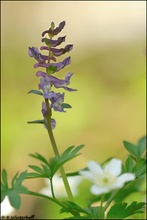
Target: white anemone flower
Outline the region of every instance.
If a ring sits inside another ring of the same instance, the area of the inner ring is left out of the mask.
[[[89,171],[83,170],[79,171],[80,174],[88,179],[94,183],[91,188],[90,190],[92,194],[96,195],[100,195],[101,194],[106,193],[115,189],[122,188],[126,182],[131,181],[135,179],[135,175],[132,173],[125,173],[121,174],[122,163],[121,160],[114,158],[113,158],[106,164],[104,168],[102,168],[100,164],[99,164],[94,161],[89,161],[87,164]]]
[[[63,181],[61,177],[60,178],[58,174],[55,174],[52,181],[53,181],[53,186],[55,197],[66,197],[67,195]],[[77,176],[72,176],[67,178],[73,195],[76,196],[78,193],[78,185],[80,184],[83,179],[83,177]],[[41,193],[52,197],[52,195],[50,183],[49,179],[46,178],[45,181],[47,186],[41,189],[40,192]]]

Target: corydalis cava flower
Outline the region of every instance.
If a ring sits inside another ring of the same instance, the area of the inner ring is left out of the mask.
[[[69,104],[64,103],[64,98],[65,94],[63,93],[57,92],[57,93],[53,91],[53,87],[57,88],[61,88],[70,92],[74,91],[78,91],[77,90],[69,87],[66,85],[69,85],[73,73],[69,72],[66,74],[64,79],[60,79],[52,75],[54,74],[62,69],[71,63],[71,57],[68,57],[64,59],[64,60],[60,62],[56,62],[56,57],[58,57],[64,54],[69,52],[73,49],[73,45],[70,44],[65,46],[64,48],[55,48],[65,41],[66,36],[60,37],[56,38],[58,39],[53,39],[53,37],[60,33],[62,29],[63,29],[65,25],[65,21],[62,21],[57,28],[55,25],[52,21],[50,28],[42,33],[42,42],[45,43],[45,46],[40,46],[40,50],[48,52],[48,55],[44,55],[42,54],[37,47],[29,47],[28,52],[29,56],[34,58],[38,62],[34,64],[34,68],[36,68],[41,67],[45,69],[45,71],[37,71],[36,75],[37,77],[41,77],[40,82],[38,86],[39,90],[43,90],[43,96],[45,100],[49,100],[50,105],[48,106],[55,111],[64,112],[65,112],[64,108],[69,108]],[[42,113],[44,118],[44,120],[47,115],[47,109],[45,106],[45,102],[43,102],[42,109]],[[54,128],[56,123],[55,124],[55,119],[51,119],[51,124],[53,129]],[[49,38],[44,37],[47,33]]]
[[[105,193],[106,193],[115,189],[121,188],[126,182],[131,181],[135,179],[135,175],[132,173],[125,173],[121,174],[121,168],[122,164],[121,160],[113,158],[113,159],[106,164],[104,168],[100,167],[102,166],[100,165],[94,161],[89,161],[87,165],[88,169],[88,172],[87,170],[83,170],[79,171],[80,174],[88,179],[94,183],[91,188],[91,193],[98,195]]]

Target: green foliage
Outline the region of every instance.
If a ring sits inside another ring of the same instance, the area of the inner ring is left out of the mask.
[[[64,108],[72,108],[72,106],[71,105],[66,103],[62,103],[61,106]]]
[[[48,38],[44,38],[45,44],[49,47],[51,47],[51,44],[49,39]]]
[[[126,171],[128,172],[132,172],[132,171],[134,167],[134,162],[131,156],[128,156],[128,157],[125,163]]]
[[[91,206],[91,204],[101,201],[102,197],[101,195],[95,196],[91,195],[91,197],[90,197],[88,202],[88,206]],[[107,202],[110,197],[112,193],[113,192],[107,192],[109,193],[105,193],[103,196],[103,201],[106,202]]]
[[[47,165],[48,165],[48,161],[40,154],[38,153],[34,153],[36,154],[29,154],[30,156],[35,158],[43,162]]]
[[[59,156],[57,156],[53,158],[48,161],[41,155],[37,153],[35,154],[31,154],[29,155],[39,160],[45,164],[41,164],[42,167],[41,168],[37,166],[31,165],[28,166],[36,172],[34,173],[28,173],[27,177],[30,178],[35,178],[40,177],[49,178],[51,179],[58,170],[64,164],[68,161],[78,156],[79,154],[78,152],[85,146],[83,145],[77,146],[79,147],[72,146],[68,148]]]
[[[53,31],[55,27],[55,23],[53,22],[51,22],[51,30]]]
[[[119,190],[118,194],[114,197],[115,202],[120,202],[130,195],[132,193],[136,192],[140,192],[140,187],[144,180],[144,179],[146,172],[146,158],[142,155],[145,153],[146,145],[145,146],[146,141],[146,137],[142,137],[138,142],[137,145],[135,145],[131,143],[125,141],[124,144],[125,148],[132,154],[130,155],[128,155],[124,165],[123,164],[122,171],[123,173],[130,172],[135,174],[136,178],[134,181],[127,183],[126,183],[124,187]]]
[[[123,172],[133,172],[136,176],[137,178],[141,178],[145,175],[146,171],[146,158],[142,155],[145,154],[146,146],[146,137],[142,137],[138,142],[137,145],[135,145],[131,143],[124,141],[124,145],[127,150],[132,154],[130,155],[129,155],[125,163],[125,166],[123,166]]]
[[[135,145],[129,142],[125,141],[123,142],[124,144],[124,146],[129,152],[130,153],[137,158],[142,156],[146,149],[146,137],[142,137],[138,142],[137,145]]]
[[[142,156],[142,155],[146,149],[146,137],[142,137],[138,142],[138,151],[140,156]]]
[[[136,177],[141,177],[145,175],[146,173],[146,159],[143,158],[139,158],[137,162],[132,171],[134,174],[135,172]]]
[[[44,119],[40,120],[29,121],[26,123],[33,124],[45,124],[45,120]]]
[[[117,203],[112,206],[107,215],[107,219],[123,219],[128,217],[134,214],[138,213],[142,213],[145,211],[141,210],[144,208],[145,204],[146,203],[142,202],[138,203],[134,201],[135,202],[133,202],[129,205],[126,203]]]
[[[100,219],[104,217],[103,209],[102,207],[102,211],[100,207],[95,207],[83,208],[76,204],[76,203],[69,201],[64,201],[63,204],[67,206],[61,208],[60,213],[71,213],[71,211],[76,213],[78,213],[73,216],[68,218],[69,219]]]
[[[87,209],[86,207],[86,211],[87,210],[89,214],[89,218],[94,219],[103,219],[104,217],[104,211],[103,207],[100,207],[96,206],[94,207],[90,207]]]
[[[39,167],[34,165],[28,165],[29,167],[35,171],[37,171],[35,173],[31,172],[33,173],[28,173],[28,178],[31,178],[29,177],[34,178],[39,178],[37,177],[41,178],[39,177],[46,178],[51,178],[52,177],[50,168],[46,165],[41,164],[42,168]]]
[[[127,218],[132,215],[137,214],[144,213],[145,202],[138,202],[134,201],[130,204],[122,202],[126,197],[132,193],[136,192],[140,192],[140,188],[144,180],[146,163],[146,159],[143,155],[145,150],[144,146],[145,144],[145,138],[141,138],[136,146],[128,142],[125,142],[125,146],[131,154],[127,158],[122,168],[122,173],[129,172],[136,174],[136,179],[132,181],[126,183],[122,188],[115,191],[109,192],[102,195],[94,196],[92,194],[89,200],[88,206],[83,208],[76,203],[69,201],[64,201],[60,202],[58,199],[46,196],[47,195],[40,194],[26,190],[28,189],[21,184],[25,179],[38,178],[49,178],[51,182],[54,175],[65,163],[79,155],[79,151],[84,147],[84,145],[80,145],[76,147],[72,146],[68,147],[60,156],[56,156],[48,160],[45,157],[38,153],[30,154],[30,156],[40,161],[40,166],[32,165],[28,166],[34,171],[27,174],[27,170],[21,173],[16,173],[11,182],[11,187],[8,186],[7,174],[6,170],[2,170],[1,193],[2,191],[1,199],[1,203],[7,195],[11,204],[14,208],[19,209],[21,204],[21,198],[19,194],[28,194],[37,196],[45,198],[54,202],[61,207],[60,213],[70,213],[72,216],[67,219],[123,219]],[[107,204],[104,206],[92,206],[93,203],[101,201],[103,196],[103,201]],[[77,172],[67,173],[66,176],[75,176],[79,175],[79,171],[75,171]],[[110,209],[105,218],[105,212],[112,201],[114,204]],[[39,121],[29,122],[30,123],[43,123],[43,121]],[[111,159],[111,157],[105,161],[101,164],[103,165]],[[87,170],[87,167],[83,169],[83,170]],[[138,150],[139,146],[142,149]]]
[[[19,194],[22,193],[26,193],[28,192],[27,188],[22,185],[22,182],[26,179],[27,175],[27,171],[22,172],[18,177],[18,173],[15,175],[11,182],[11,186],[9,189],[7,178],[7,174],[6,170],[3,170],[2,173],[1,191],[1,202],[3,201],[6,196],[8,196],[10,203],[15,209],[19,209],[21,204],[21,199]]]
[[[51,65],[48,67],[47,68],[47,74],[49,75],[55,73],[57,69],[57,66]]]
[[[28,93],[28,94],[33,93],[34,94],[41,95],[42,97],[43,93],[41,91],[37,90],[30,90]]]
[[[135,192],[140,192],[140,188],[142,184],[144,179],[142,178],[138,178],[133,181],[128,183],[122,188],[121,188],[117,194],[114,199],[115,202],[120,202],[122,201],[131,194]]]
[[[83,145],[79,145],[79,146],[75,148],[75,146],[72,146],[68,148],[61,154],[60,159],[60,163],[63,163],[64,161],[64,163],[78,156],[79,155],[81,154],[77,153],[85,146]]]
[[[144,158],[138,158],[136,162],[136,159],[133,158],[133,160],[131,156],[128,156],[128,157],[125,163],[125,166],[123,166],[123,172],[133,172],[136,176],[137,177],[141,178],[142,177],[145,175],[146,171],[146,159]]]
[[[75,219],[84,218],[89,219],[90,215],[89,214],[88,209],[85,209],[81,207],[75,203],[70,201],[63,201],[63,203],[65,206],[66,207],[62,207],[60,211],[60,213],[70,213],[72,212],[70,211],[75,212],[74,216],[67,218],[70,219]],[[86,214],[86,217],[85,215],[83,216],[80,215],[80,213],[82,214]]]

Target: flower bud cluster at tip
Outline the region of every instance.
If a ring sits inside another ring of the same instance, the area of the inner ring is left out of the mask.
[[[67,45],[63,48],[59,49],[55,48],[65,41],[66,36],[60,37],[56,38],[58,39],[53,39],[53,37],[60,33],[62,29],[63,29],[65,25],[65,21],[62,21],[57,28],[54,23],[54,22],[51,23],[51,27],[47,30],[45,30],[42,34],[42,42],[45,43],[45,46],[40,46],[40,50],[49,52],[48,53],[48,55],[43,55],[39,50],[37,47],[29,47],[28,50],[28,55],[31,57],[36,58],[34,59],[38,62],[34,64],[34,68],[36,68],[40,67],[45,68],[45,71],[37,71],[36,74],[37,77],[41,77],[40,80],[40,84],[39,82],[38,88],[42,90],[44,99],[48,99],[50,103],[50,106],[54,111],[65,112],[64,108],[65,108],[64,102],[64,98],[65,94],[59,92],[57,93],[52,90],[53,87],[58,88],[62,88],[70,92],[73,91],[77,91],[77,90],[69,87],[66,85],[69,85],[73,73],[69,72],[66,74],[64,79],[60,79],[52,75],[57,72],[58,72],[62,69],[67,66],[71,63],[71,58],[70,56],[66,58],[61,62],[55,62],[57,61],[56,57],[58,57],[66,53],[71,51],[73,49],[73,45],[71,44]],[[45,102],[43,102],[42,105],[42,111],[41,111],[45,119],[47,112],[47,108]],[[52,130],[55,127],[56,123],[55,119],[51,119]],[[48,38],[45,37],[46,33],[48,36]]]

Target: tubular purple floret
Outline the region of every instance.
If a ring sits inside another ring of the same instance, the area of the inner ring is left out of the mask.
[[[66,36],[62,36],[64,37],[60,37],[56,40],[48,39],[51,46],[54,47],[58,46],[59,45],[63,42],[65,42],[65,40]],[[42,42],[45,42],[45,38],[42,38]]]
[[[71,63],[71,59],[72,58],[69,57],[65,58],[62,62],[56,63],[38,63],[34,64],[34,68],[43,67],[47,68],[51,66],[53,66],[57,67],[56,72],[60,71],[60,70]]]
[[[63,21],[58,25],[60,26],[56,27],[53,31],[50,27],[49,30],[45,30],[42,34],[42,36],[43,38],[45,34],[51,34],[56,35],[60,32],[62,32],[60,31],[64,28],[65,24],[65,21]]]

